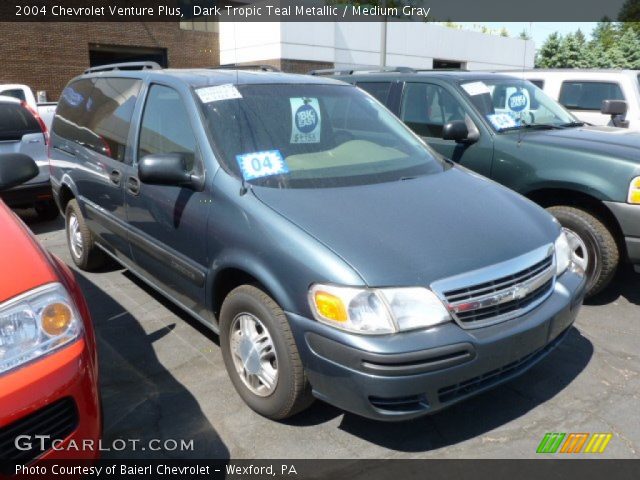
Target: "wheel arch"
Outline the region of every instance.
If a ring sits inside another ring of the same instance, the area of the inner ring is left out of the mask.
[[[218,319],[222,304],[227,295],[238,286],[245,284],[251,284],[255,285],[269,295],[285,311],[290,311],[294,308],[291,295],[287,290],[266,267],[254,259],[246,257],[243,262],[234,262],[218,267],[212,275],[209,284],[210,300],[209,304],[215,318]]]
[[[584,209],[595,216],[605,223],[606,226],[610,228],[613,235],[622,251],[624,251],[624,236],[620,224],[614,215],[604,202],[598,198],[582,191],[565,188],[548,187],[530,191],[524,194],[528,199],[533,201],[542,207],[547,208],[553,206],[567,206]]]

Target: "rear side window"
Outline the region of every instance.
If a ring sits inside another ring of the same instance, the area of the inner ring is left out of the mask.
[[[559,102],[568,109],[579,110],[587,110],[600,111],[603,100],[624,100],[624,96],[618,83],[610,82],[574,81],[565,81],[562,85],[559,98]]]
[[[33,133],[41,133],[41,129],[36,119],[28,110],[18,103],[8,103],[0,102],[0,141],[16,141],[21,139],[23,135]]]
[[[391,89],[391,82],[359,82],[355,85],[364,90],[375,98],[384,105],[387,105]]]
[[[7,96],[18,99],[22,101],[26,101],[26,97],[24,91],[21,89],[6,89],[8,90],[4,90],[0,91],[0,95],[3,96]]]
[[[171,88],[160,85],[153,85],[150,90],[145,103],[138,148],[138,159],[150,154],[185,153],[188,169],[193,170],[196,148],[196,139],[191,127],[187,110],[178,92]]]
[[[529,79],[531,80],[528,80],[537,87],[541,89],[543,89],[544,85],[544,80]]]
[[[118,161],[124,161],[128,134],[135,105],[142,84],[142,80],[126,78],[100,78],[79,80],[68,86],[63,93],[57,108],[52,128],[53,133]]]

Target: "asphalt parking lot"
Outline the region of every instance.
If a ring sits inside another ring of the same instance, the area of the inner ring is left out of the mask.
[[[602,458],[637,458],[640,451],[640,276],[627,269],[619,274],[612,288],[582,308],[576,324],[563,344],[523,376],[503,386],[430,417],[399,424],[379,423],[348,414],[317,401],[311,409],[284,423],[274,423],[255,414],[240,400],[225,372],[217,337],[125,271],[114,265],[98,273],[75,272],[90,306],[98,340],[106,444],[115,439],[193,439],[194,451],[180,452],[121,451],[103,453],[105,458],[145,458],[154,457],[239,459],[249,458],[533,458],[537,447],[546,432],[611,432],[614,436]],[[61,219],[43,224],[30,211],[22,211],[21,216],[47,248],[71,266]]]

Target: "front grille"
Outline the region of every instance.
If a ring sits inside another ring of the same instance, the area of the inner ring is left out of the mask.
[[[460,399],[478,391],[486,389],[518,374],[522,373],[535,364],[559,344],[566,335],[569,329],[567,329],[559,335],[551,342],[544,347],[533,352],[515,361],[500,368],[487,372],[482,375],[469,379],[459,383],[442,388],[438,391],[440,403],[446,403]]]
[[[474,328],[504,321],[522,315],[542,302],[552,291],[555,280],[554,276],[555,268],[552,253],[543,259],[531,265],[512,274],[502,276],[493,280],[486,281],[461,288],[457,288],[444,291],[443,295],[454,318],[463,328]]]
[[[43,453],[50,449],[53,441],[66,438],[78,427],[78,415],[75,403],[71,398],[67,397],[46,406],[35,412],[12,423],[7,426],[0,428],[0,460],[27,463],[35,459]],[[29,441],[19,444],[24,448],[30,444],[30,448],[23,450],[16,447],[16,438],[22,435],[28,436]],[[40,441],[41,436],[36,439],[36,435],[47,436],[42,445]]]

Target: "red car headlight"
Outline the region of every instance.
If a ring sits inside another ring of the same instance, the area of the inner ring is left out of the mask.
[[[60,283],[52,283],[37,288],[20,295],[0,305],[0,375],[40,357],[44,356],[74,341],[80,337],[83,331],[82,322],[75,306],[65,288]]]

